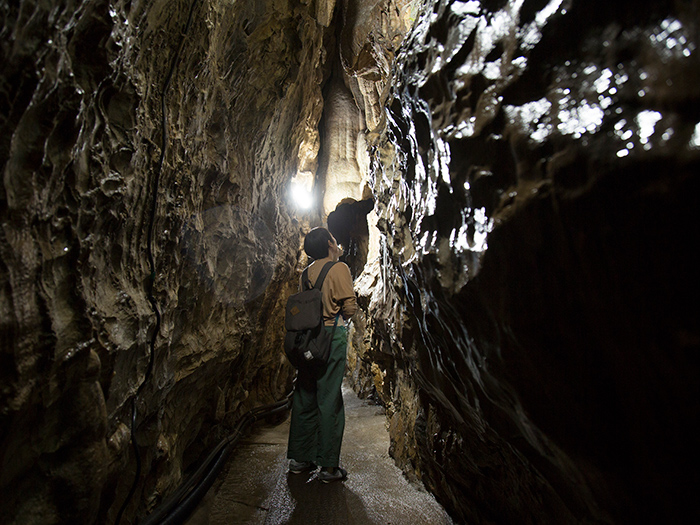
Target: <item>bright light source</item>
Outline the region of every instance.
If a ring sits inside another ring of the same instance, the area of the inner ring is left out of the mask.
[[[311,208],[313,204],[313,197],[311,193],[303,184],[293,181],[291,187],[291,194],[292,198],[295,203],[299,208],[307,210]]]

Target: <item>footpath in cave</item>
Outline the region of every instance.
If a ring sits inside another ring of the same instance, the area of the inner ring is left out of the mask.
[[[286,453],[289,418],[277,426],[258,425],[239,445],[210,491],[188,521],[186,525],[358,524],[445,525],[454,523],[445,511],[421,485],[409,482],[388,454],[389,437],[385,427],[386,419],[381,408],[359,399],[348,385],[343,384],[343,395],[345,404],[346,424],[341,457],[341,465],[349,471],[346,482],[322,483],[316,478],[316,472],[309,474],[288,474]]]

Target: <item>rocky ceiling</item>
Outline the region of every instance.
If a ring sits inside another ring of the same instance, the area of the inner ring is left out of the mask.
[[[0,163],[4,180],[0,188],[0,523],[131,523],[148,514],[248,409],[283,397],[294,373],[280,352],[282,307],[305,263],[298,246],[303,233],[333,212],[348,243],[362,311],[354,320],[350,375],[356,389],[386,405],[394,458],[409,476],[421,479],[459,523],[603,523],[682,522],[695,515],[694,428],[698,418],[698,205],[700,162],[700,1],[565,0],[317,0],[23,0],[0,3]],[[292,186],[311,192],[316,206],[304,211],[289,198]]]

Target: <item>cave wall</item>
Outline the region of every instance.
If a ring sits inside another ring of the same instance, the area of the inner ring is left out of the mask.
[[[0,5],[1,84],[0,297],[0,521],[11,523],[114,523],[137,473],[130,443],[133,408],[142,467],[135,493],[124,509],[122,523],[142,517],[175,487],[187,470],[247,408],[276,399],[288,388],[292,373],[279,351],[281,304],[297,283],[300,235],[345,197],[372,199],[366,267],[356,282],[362,309],[354,321],[349,375],[357,390],[386,404],[394,458],[409,476],[421,479],[460,523],[681,522],[697,512],[690,504],[697,476],[692,470],[692,429],[698,413],[697,240],[699,117],[698,1],[610,2],[573,0],[421,1],[416,0],[308,1],[24,0]],[[287,202],[288,182],[296,176],[316,182],[326,209],[303,216]]]
[[[299,218],[287,200],[288,183],[300,165],[313,167],[323,102],[321,88],[329,73],[327,50],[336,2],[229,1],[215,0],[170,1],[86,0],[51,2],[24,0],[0,5],[2,55],[0,163],[3,175],[0,197],[1,348],[0,353],[0,522],[7,523],[114,523],[136,475],[136,460],[130,443],[133,404],[142,466],[138,484],[123,513],[122,524],[147,514],[179,482],[189,466],[222,437],[243,411],[280,398],[289,389],[292,371],[280,350],[282,305],[297,279],[301,231],[312,218]]]
[[[515,1],[436,1],[427,4],[400,50],[386,99],[386,126],[370,136],[370,177],[381,234],[380,253],[356,283],[363,312],[355,319],[351,365],[356,388],[381,398],[388,408],[393,456],[407,472],[420,478],[460,523],[694,523],[699,518],[692,490],[699,480],[692,460],[699,403],[697,254],[700,157],[699,2]]]

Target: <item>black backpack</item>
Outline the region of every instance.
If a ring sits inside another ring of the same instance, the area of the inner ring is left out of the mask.
[[[302,291],[290,296],[287,302],[285,316],[285,324],[286,334],[284,344],[285,352],[289,360],[294,367],[307,366],[314,368],[321,368],[327,363],[330,352],[330,346],[338,319],[337,315],[331,334],[324,329],[322,295],[321,288],[328,272],[335,262],[330,260],[322,269],[313,287],[308,278],[308,266],[302,274]]]

